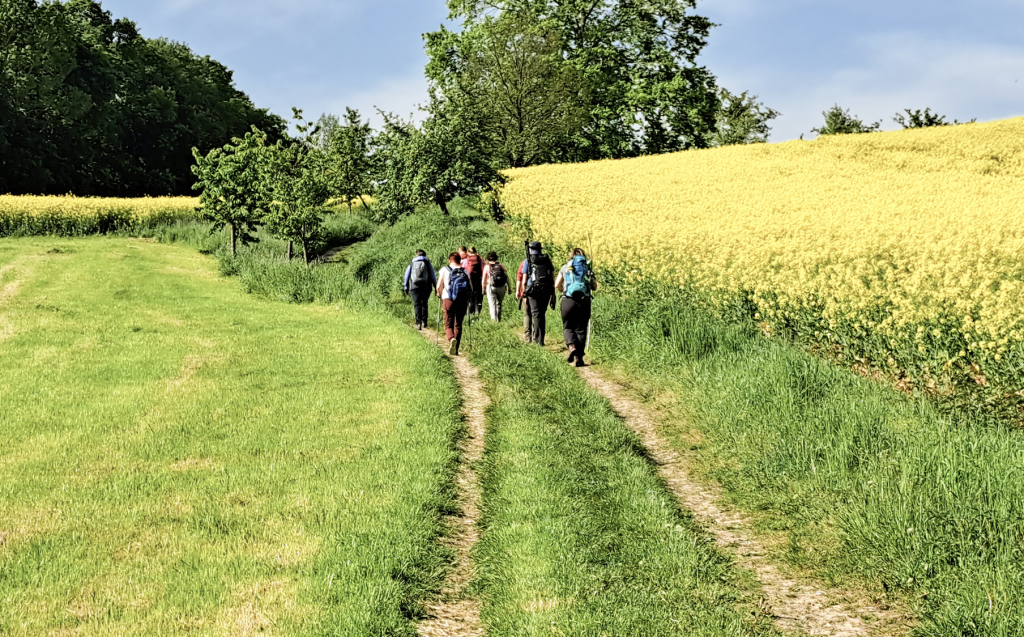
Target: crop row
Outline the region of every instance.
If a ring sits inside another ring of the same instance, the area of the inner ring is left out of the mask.
[[[625,160],[511,170],[500,200],[507,213],[527,222],[537,237],[562,245],[592,241],[600,267],[628,286],[653,281],[685,289],[716,315],[755,319],[767,333],[789,332],[826,346],[848,361],[883,368],[941,394],[960,385],[985,387],[987,393],[1005,398],[1024,387],[1024,170],[1024,118],[997,122],[873,134],[829,136],[809,141],[731,147]]]
[[[72,196],[20,196],[0,195],[0,236],[54,235],[63,236],[75,236],[131,230],[141,225],[153,225],[195,219],[198,198],[170,197],[132,199],[104,198],[80,198]]]

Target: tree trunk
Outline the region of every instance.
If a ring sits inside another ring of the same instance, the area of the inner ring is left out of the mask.
[[[364,200],[362,195],[359,195],[359,198],[363,206],[366,211],[369,211],[369,207],[365,200]]]
[[[292,260],[293,256],[293,243],[290,239],[287,247],[286,259],[289,263]]]
[[[237,233],[235,224],[229,224],[230,234],[230,245],[231,253],[232,257],[236,256],[237,237]]]
[[[308,249],[307,242],[304,238],[302,241],[302,245],[304,262],[308,269],[310,262],[308,254]]]

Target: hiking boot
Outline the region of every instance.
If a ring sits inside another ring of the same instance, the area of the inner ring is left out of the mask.
[[[567,358],[567,362],[572,363],[577,357],[577,352],[574,346],[569,346],[569,354]]]
[[[587,365],[584,361],[584,360],[582,355],[576,357],[576,359],[575,366],[579,368],[580,367],[586,367]]]
[[[457,339],[451,339],[449,345],[449,354],[453,356],[457,355]]]

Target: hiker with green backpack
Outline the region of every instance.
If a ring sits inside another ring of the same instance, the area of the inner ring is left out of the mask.
[[[436,275],[433,267],[423,250],[417,250],[416,256],[407,268],[403,280],[403,292],[412,298],[417,329],[421,330],[428,326],[428,306],[431,292],[437,285]]]
[[[457,356],[461,342],[463,323],[471,300],[472,292],[469,276],[462,266],[462,259],[456,251],[449,255],[448,265],[441,269],[436,289],[436,293],[442,301],[444,313],[446,339],[449,345],[448,351],[451,356]]]
[[[573,363],[578,367],[586,366],[584,359],[587,345],[589,324],[591,319],[593,293],[597,286],[590,263],[584,251],[580,248],[575,248],[567,264],[561,268],[555,281],[555,288],[562,293],[561,308],[564,340],[569,350],[568,362]]]

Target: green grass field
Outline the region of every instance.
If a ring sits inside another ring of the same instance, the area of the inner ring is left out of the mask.
[[[450,364],[435,349],[394,319],[364,307],[291,306],[244,294],[235,281],[218,277],[215,261],[188,247],[114,238],[0,240],[0,635],[235,634],[303,635],[412,634],[419,601],[438,586],[449,557],[436,542],[442,514],[451,507],[455,444],[463,431]]]

